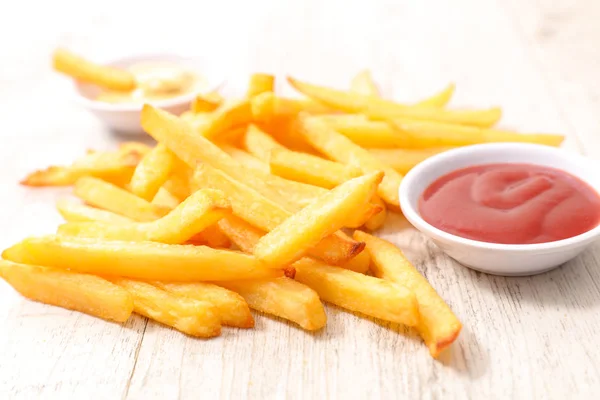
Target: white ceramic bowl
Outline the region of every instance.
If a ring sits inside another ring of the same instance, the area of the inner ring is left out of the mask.
[[[135,135],[144,134],[140,124],[140,115],[143,104],[113,104],[94,100],[101,90],[97,86],[74,81],[74,96],[76,102],[91,112],[112,130],[127,134]],[[168,62],[188,67],[191,71],[195,71],[205,78],[208,83],[206,89],[201,91],[206,93],[220,88],[225,81],[216,69],[210,67],[211,63],[203,63],[200,59],[168,54],[148,54],[146,55],[139,55],[113,60],[105,64],[121,67],[127,67],[139,62]],[[153,105],[178,115],[189,109],[190,104],[198,93],[195,92],[165,100],[149,102]]]
[[[438,178],[454,170],[476,165],[495,163],[524,163],[541,165],[560,169],[580,178],[600,193],[600,164],[581,156],[547,146],[517,143],[499,143],[475,145],[448,151],[432,157],[413,168],[404,178],[400,187],[400,204],[405,217],[420,231],[427,236],[448,255],[466,266],[486,273],[510,276],[519,276],[537,274],[553,269],[576,256],[595,240],[600,237],[600,226],[577,236],[559,241],[537,244],[514,245],[489,243],[464,238],[439,230],[422,219],[418,211],[418,200],[425,189]]]

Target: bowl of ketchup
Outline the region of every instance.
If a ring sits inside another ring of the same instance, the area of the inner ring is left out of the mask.
[[[448,151],[432,157],[412,169],[405,177],[400,187],[400,203],[405,217],[449,256],[468,267],[487,273],[510,276],[529,275],[545,272],[562,264],[576,256],[600,236],[600,163],[559,149],[540,145],[517,143],[498,143],[468,146]]]

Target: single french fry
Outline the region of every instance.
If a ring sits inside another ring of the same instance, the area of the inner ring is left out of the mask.
[[[234,216],[228,216],[219,221],[218,225],[222,232],[229,237],[234,244],[244,252],[252,254],[256,243],[264,236],[265,232],[249,224],[245,221]],[[340,265],[343,268],[362,273],[367,273],[370,263],[370,258],[367,253],[361,252],[348,261]],[[342,237],[346,236],[342,234]]]
[[[325,188],[330,189],[348,180],[361,175],[361,171],[355,167],[338,163],[305,153],[294,152],[286,149],[273,149],[270,154],[269,159],[270,172],[283,178]]]
[[[158,288],[148,283],[127,279],[117,278],[112,281],[127,291],[134,297],[134,308],[135,312],[161,323],[172,327],[188,335],[206,338],[217,336],[221,334],[221,321],[215,306],[208,301],[201,301],[187,297],[177,295]]]
[[[227,236],[223,233],[217,224],[215,224],[206,228],[192,237],[186,242],[189,244],[202,245],[206,245],[212,248],[228,248],[231,246],[231,242]]]
[[[125,224],[133,222],[133,220],[129,218],[104,210],[92,207],[70,200],[63,199],[56,202],[57,209],[64,219],[69,222],[102,222],[110,224]]]
[[[75,54],[64,49],[57,49],[53,55],[53,67],[55,70],[70,76],[80,81],[97,85],[109,89],[123,91],[133,90],[136,86],[135,76],[131,72],[113,67],[100,65],[91,62]]]
[[[275,77],[273,75],[261,73],[253,73],[250,78],[249,85],[246,96],[250,98],[254,97],[262,93],[267,92],[273,92],[274,88]]]
[[[79,178],[87,176],[97,177],[120,186],[126,184],[130,179],[143,155],[138,152],[130,149],[126,151],[106,152],[95,152],[89,153],[75,161],[71,166],[51,166],[43,170],[39,170],[30,174],[20,182],[23,186],[69,186],[74,184]]]
[[[407,140],[406,145],[401,147],[416,148],[423,148],[447,146],[461,146],[481,143],[502,142],[515,142],[534,143],[558,147],[564,139],[564,136],[553,134],[522,134],[514,132],[495,129],[482,129],[475,127],[462,126],[458,125],[428,121],[422,121],[410,119],[396,119],[392,123]]]
[[[201,133],[205,138],[213,139],[225,132],[241,125],[245,125],[252,122],[252,114],[249,101],[245,99],[228,104],[225,104],[215,111],[212,114],[208,124],[202,129]]]
[[[254,119],[260,122],[268,122],[275,118],[292,117],[301,112],[307,112],[311,114],[326,114],[332,112],[332,108],[326,106],[320,103],[310,99],[297,99],[285,98],[277,96],[272,92],[265,92],[251,98],[251,108]]]
[[[82,312],[105,319],[120,322],[126,322],[133,310],[133,300],[129,293],[108,281],[97,276],[64,271],[56,269],[16,263],[5,260],[0,260],[0,276],[16,290],[24,296],[32,300],[68,309]]]
[[[462,327],[461,323],[446,303],[429,283],[415,268],[398,248],[389,242],[362,232],[356,231],[354,235],[356,239],[367,243],[367,250],[372,258],[374,275],[380,278],[401,284],[415,293],[419,306],[420,320],[417,326],[420,333],[429,349],[432,356],[436,357],[458,337]],[[301,274],[296,266],[296,279]]]
[[[379,90],[376,85],[369,70],[362,70],[351,80],[351,84],[350,88],[351,92],[368,96],[372,96],[379,97]]]
[[[451,82],[446,88],[430,97],[423,100],[415,104],[416,106],[427,107],[445,107],[452,97],[455,90],[455,85]]]
[[[337,267],[329,266],[315,260],[304,258],[293,264],[296,270],[295,279],[316,291],[323,300],[347,309],[358,312],[377,318],[412,326],[418,325],[419,317],[418,304],[414,293],[400,285],[380,279]]]
[[[199,94],[195,99],[192,104],[191,109],[194,113],[206,113],[214,111],[219,108],[222,104],[224,100],[222,96],[217,92],[211,92],[206,94]]]
[[[489,127],[495,124],[501,117],[501,111],[498,107],[484,110],[448,110],[437,107],[407,106],[372,96],[366,96],[358,94],[305,83],[289,77],[288,82],[301,93],[330,107],[349,113],[362,113],[371,118],[377,119],[392,120],[398,118],[409,118],[483,127]]]
[[[210,303],[214,306],[222,324],[242,328],[250,328],[254,327],[254,319],[246,302],[243,297],[234,292],[213,284],[196,282],[192,283],[176,283],[152,282],[152,284],[163,290],[176,295]]]
[[[324,122],[301,114],[298,118],[298,131],[317,149],[333,160],[358,167],[365,173],[371,173],[377,171],[383,171],[385,175],[378,189],[378,195],[387,203],[395,207],[399,207],[399,201],[398,188],[403,177],[391,167],[381,162],[370,153],[330,127]]]
[[[408,171],[421,162],[432,156],[454,148],[456,147],[432,147],[434,148],[416,149],[371,149],[370,152],[383,163],[390,166],[403,175],[407,173]]]
[[[311,331],[323,328],[326,323],[326,316],[323,305],[315,291],[300,283],[286,277],[271,279],[217,282],[217,284],[240,294],[253,309],[289,320],[297,324],[304,329]]]
[[[231,203],[233,214],[254,226],[265,231],[271,231],[291,216],[292,214],[276,203],[270,200],[251,188],[239,182],[220,171],[213,168],[208,165],[200,165],[196,170],[193,180],[195,188],[209,187],[224,192]],[[324,238],[313,248],[308,251],[314,256],[336,265],[343,263],[349,260],[361,251],[361,245],[353,240],[349,240],[339,233],[335,233]]]
[[[375,196],[371,199],[371,203],[376,205],[380,207],[381,211],[373,216],[365,222],[365,228],[371,231],[377,230],[379,228],[384,224],[387,217],[387,213],[386,209],[385,204],[381,198],[377,196]]]
[[[406,135],[396,129],[390,124],[384,121],[370,121],[362,115],[350,114],[345,115],[326,115],[313,117],[326,123],[332,128],[346,137],[359,146],[369,148],[391,148],[408,147],[410,143],[410,138]]]
[[[172,209],[177,207],[181,202],[179,199],[166,189],[163,187],[161,187],[156,194],[152,200],[151,203],[160,207]]]
[[[50,235],[36,238],[28,238],[3,252],[2,257],[10,261],[72,270],[77,272],[108,276],[120,276],[134,279],[182,282],[269,278],[284,275],[282,270],[269,268],[255,258],[234,251],[213,249],[205,246],[183,245],[173,245],[151,242],[135,242],[113,241],[65,236]]]
[[[383,176],[383,172],[376,172],[371,174],[353,179],[337,187],[318,199],[313,203],[287,219],[266,235],[255,246],[254,253],[259,259],[269,265],[278,266],[286,265],[298,259],[326,236],[345,226],[347,217],[359,214],[373,196]]]
[[[139,221],[152,221],[166,215],[170,210],[160,207],[145,200],[127,191],[109,183],[99,179],[90,177],[85,177],[78,180],[74,187],[74,194],[89,204],[130,218]]]
[[[231,158],[238,162],[246,168],[254,169],[261,172],[261,173],[268,174],[270,173],[270,169],[269,164],[257,158],[251,154],[245,151],[235,147],[225,144],[221,144],[219,147],[232,157]]]
[[[185,200],[191,194],[190,181],[193,174],[193,169],[191,168],[185,163],[178,159],[173,168],[171,174],[163,186],[167,191],[181,202]]]
[[[295,132],[294,128],[296,115],[293,117],[286,117],[276,118],[265,123],[257,123],[258,127],[272,137],[279,144],[290,150],[316,155],[318,154],[300,135]]]
[[[176,157],[167,147],[162,144],[158,144],[154,149],[147,153],[137,166],[129,184],[130,191],[139,197],[148,201],[152,200],[160,188],[167,180],[176,162]]]
[[[136,153],[140,155],[140,159],[147,153],[152,149],[152,147],[142,142],[130,141],[120,143],[119,148],[119,152],[130,153]]]
[[[269,135],[254,125],[250,125],[247,130],[243,138],[243,142],[244,146],[248,152],[264,162],[268,162],[271,151],[275,149],[286,149]]]
[[[195,235],[212,225],[232,211],[229,203],[222,192],[211,189],[201,189],[193,194],[164,217],[151,222],[134,222],[116,225],[98,222],[72,222],[59,226],[57,233],[63,235],[126,241],[150,241],[171,244],[179,244],[184,243]]]

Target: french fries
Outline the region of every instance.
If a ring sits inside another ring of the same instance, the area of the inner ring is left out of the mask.
[[[379,97],[379,90],[376,85],[372,78],[371,74],[369,70],[362,70],[352,79],[350,88],[351,92],[368,96],[372,96]]]
[[[129,182],[136,167],[140,161],[143,155],[135,149],[127,149],[114,152],[95,152],[87,154],[77,160],[70,166],[52,166],[45,169],[33,172],[23,179],[20,183],[26,186],[68,186],[72,185],[80,178],[88,176],[101,178],[117,185],[121,186]]]
[[[192,336],[206,338],[217,336],[221,334],[221,322],[215,306],[209,302],[201,301],[187,297],[179,296],[160,289],[150,284],[129,279],[117,278],[112,281],[123,288],[133,296],[135,312],[161,323],[172,327],[182,332]]]
[[[176,157],[165,145],[159,144],[148,153],[147,153],[137,166],[129,184],[130,191],[136,195],[148,201],[152,201],[160,188],[167,180],[176,162]]]
[[[191,109],[194,113],[208,113],[216,110],[224,101],[221,95],[217,92],[212,92],[205,94],[201,94],[196,97],[192,104]]]
[[[177,207],[181,202],[180,200],[163,187],[161,187],[152,200],[151,203],[160,207],[172,209]]]
[[[521,142],[542,144],[552,146],[559,146],[565,138],[561,135],[545,134],[521,134],[513,132],[494,129],[482,129],[475,127],[471,127],[428,121],[422,121],[407,119],[396,119],[391,122],[406,139],[406,144],[402,147],[417,148],[424,148],[446,146],[461,146],[481,143],[504,142]]]
[[[387,203],[395,208],[399,207],[398,189],[402,178],[403,177],[392,168],[382,163],[366,150],[360,147],[341,134],[331,128],[324,122],[305,115],[299,115],[297,122],[298,122],[297,129],[304,136],[308,142],[321,152],[325,154],[331,159],[358,167],[365,173],[371,173],[377,171],[383,171],[385,175],[378,189],[378,195]]]
[[[151,283],[159,288],[175,295],[186,297],[199,301],[211,303],[216,309],[222,324],[242,328],[250,328],[254,327],[254,319],[244,298],[234,292],[213,284],[196,282],[194,283],[175,283],[153,282]]]
[[[420,319],[417,328],[429,349],[432,356],[436,357],[457,338],[460,332],[462,325],[449,307],[426,280],[405,257],[401,251],[392,244],[384,240],[356,230],[354,235],[356,239],[367,243],[367,250],[373,259],[373,271],[376,276],[386,280],[399,283],[414,292],[418,300]],[[302,269],[295,265],[297,280],[303,273]]]
[[[133,90],[136,86],[135,76],[130,72],[113,67],[100,65],[91,62],[83,58],[64,49],[57,49],[53,55],[53,68],[80,81],[97,85],[109,89],[121,91],[126,91]]]
[[[243,141],[244,146],[248,152],[257,158],[266,162],[268,162],[270,153],[276,149],[285,149],[285,147],[279,143],[269,135],[254,125],[250,125],[245,133]]]
[[[201,189],[190,196],[167,215],[155,221],[138,223],[134,222],[126,224],[111,224],[96,222],[90,222],[68,223],[60,226],[57,234],[81,237],[128,241],[151,241],[170,244],[179,244],[184,243],[198,233],[212,225],[231,212],[231,205],[222,192],[210,189]]]
[[[102,222],[110,224],[125,224],[133,222],[133,220],[129,218],[104,210],[92,207],[73,201],[63,199],[56,202],[56,206],[58,211],[65,220],[71,222]]]
[[[217,250],[204,246],[182,245],[170,245],[152,242],[134,242],[114,241],[64,236],[48,236],[29,238],[3,252],[2,257],[10,261],[72,270],[78,272],[106,276],[120,276],[134,279],[181,282],[252,279],[277,277],[283,275],[283,267],[279,269],[269,268],[253,257],[227,250]]]
[[[489,127],[495,124],[501,117],[501,111],[498,107],[485,110],[447,110],[435,107],[407,106],[371,96],[362,95],[310,84],[288,77],[288,82],[298,91],[309,97],[335,109],[350,113],[362,113],[371,118],[377,119],[392,120],[398,118],[408,118],[484,127]]]
[[[85,177],[80,179],[75,183],[74,190],[75,195],[87,203],[96,207],[101,208],[138,221],[152,221],[166,215],[170,210],[151,203],[127,191],[109,183],[96,178]]]
[[[257,158],[251,154],[245,151],[229,145],[223,144],[219,146],[223,150],[233,159],[242,165],[243,167],[257,170],[264,174],[270,174],[270,167],[268,163],[261,160]]]
[[[225,193],[231,204],[234,215],[235,215],[254,226],[265,231],[270,231],[278,226],[292,215],[276,203],[268,199],[249,187],[231,178],[222,172],[207,165],[200,165],[196,170],[193,181],[196,188],[207,187],[219,190]],[[313,255],[336,265],[346,262],[361,251],[360,244],[337,233],[326,237],[309,252]]]
[[[295,99],[279,97],[271,92],[265,92],[251,98],[251,109],[254,119],[259,122],[268,122],[278,118],[287,118],[292,117],[301,112],[308,112],[312,114],[323,114],[330,113],[332,109],[320,103],[310,99]]]
[[[273,92],[274,86],[275,77],[272,75],[261,73],[256,73],[251,75],[247,92],[246,97],[251,98],[265,92]]]
[[[221,230],[217,224],[215,224],[208,227],[202,231],[198,233],[188,240],[187,243],[191,244],[202,245],[206,245],[213,248],[221,248],[226,249],[230,247],[231,243],[229,239]]]
[[[452,97],[455,90],[455,85],[451,82],[446,88],[432,96],[428,98],[418,102],[414,105],[424,107],[445,107]]]
[[[298,259],[326,236],[347,225],[346,220],[360,214],[362,209],[369,203],[383,177],[383,173],[379,172],[355,178],[337,187],[297,213],[288,218],[262,238],[254,248],[254,254],[262,261],[269,265],[277,266],[286,265]],[[361,225],[366,219],[358,224]]]
[[[434,155],[453,149],[454,147],[449,146],[447,147],[436,147],[420,149],[371,149],[370,152],[383,163],[392,167],[400,174],[404,175],[419,163]]]
[[[105,319],[120,322],[125,322],[131,314],[134,306],[132,297],[124,290],[106,280],[96,276],[65,271],[33,265],[21,264],[5,260],[0,260],[0,277],[8,283],[17,291],[29,299],[64,308],[79,311]]]
[[[293,264],[296,271],[295,279],[316,291],[323,300],[337,305],[344,308],[381,319],[411,326],[417,325],[419,318],[418,304],[414,294],[403,286],[341,268],[326,265],[315,260],[304,258]]]
[[[248,124],[252,121],[252,114],[249,101],[245,99],[223,105],[212,114],[207,125],[201,130],[201,134],[205,137],[211,139],[217,138],[221,134],[237,127]]]
[[[370,121],[362,115],[348,114],[344,115],[326,115],[312,117],[316,120],[324,121],[332,128],[345,136],[357,145],[367,148],[392,148],[407,147],[409,144],[409,138],[404,135],[397,130],[389,123],[382,121]]]

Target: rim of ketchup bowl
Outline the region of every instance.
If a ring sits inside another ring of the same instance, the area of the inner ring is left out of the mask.
[[[400,203],[403,214],[414,227],[428,236],[435,236],[448,241],[480,249],[503,250],[514,252],[549,251],[557,251],[573,245],[580,245],[584,242],[590,242],[600,235],[600,224],[588,231],[573,237],[551,242],[528,244],[503,244],[479,241],[458,236],[447,232],[435,227],[424,220],[418,210],[418,201],[425,189],[437,179],[446,174],[459,169],[479,165],[499,163],[522,163],[552,167],[566,172],[577,177],[587,184],[600,196],[600,178],[595,178],[593,172],[585,172],[593,169],[600,170],[600,165],[583,156],[552,147],[542,145],[523,143],[490,143],[467,146],[447,151],[431,157],[417,165],[407,173],[402,181],[399,189]]]
[[[167,53],[149,53],[147,54],[139,54],[111,59],[103,64],[107,65],[121,67],[127,67],[136,63],[145,62],[169,62],[187,67],[192,71],[197,73],[207,81],[206,89],[199,91],[194,91],[171,98],[155,101],[148,101],[154,106],[161,108],[167,108],[189,103],[201,92],[207,93],[221,88],[224,84],[225,80],[213,67],[212,70],[209,63],[203,63],[201,58]],[[103,111],[126,112],[141,111],[144,103],[111,103],[95,100],[93,95],[96,95],[102,90],[94,85],[80,82],[73,80],[74,97],[77,102],[88,108]]]

